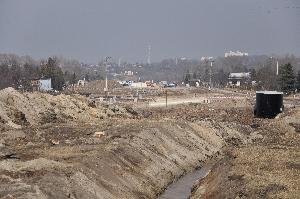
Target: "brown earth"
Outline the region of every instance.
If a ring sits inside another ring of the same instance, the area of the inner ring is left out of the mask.
[[[78,95],[63,95],[53,96],[49,94],[36,92],[34,93],[20,93],[12,88],[8,88],[0,91],[0,122],[4,125],[14,128],[20,128],[23,126],[33,126],[42,125],[48,123],[64,123],[70,121],[92,122],[113,116],[121,116],[130,117],[125,109],[117,106],[100,106],[96,107],[88,102],[88,98]]]
[[[299,184],[300,180],[300,136],[299,132],[300,122],[300,109],[294,109],[281,116],[281,118],[272,120],[266,120],[262,122],[257,127],[255,131],[264,137],[261,141],[250,144],[242,145],[238,147],[227,146],[224,158],[217,164],[209,175],[205,179],[201,181],[194,187],[192,199],[201,198],[278,198],[299,198],[300,192]]]
[[[298,168],[297,155],[297,142],[293,142],[299,134],[293,134],[293,128],[297,133],[299,117],[297,112],[291,112],[285,117],[275,120],[264,120],[253,118],[251,100],[246,99],[240,100],[227,99],[221,102],[198,105],[192,104],[166,108],[154,108],[136,109],[126,105],[126,107],[109,105],[91,106],[86,98],[78,95],[64,95],[54,96],[38,93],[20,93],[12,89],[0,90],[0,198],[155,198],[171,183],[182,175],[204,165],[206,161],[223,154],[224,149],[228,149],[223,161],[230,167],[217,167],[211,174],[224,175],[228,172],[214,172],[219,170],[234,172],[231,165],[250,165],[254,158],[249,155],[264,152],[264,146],[277,146],[285,135],[282,131],[287,129],[291,130],[290,136],[283,139],[286,146],[292,152],[285,154],[288,161],[286,168]],[[244,179],[240,166],[235,168],[242,173],[232,173],[230,179],[238,181],[233,192],[244,193],[240,191],[246,183],[239,181]],[[272,189],[284,189],[278,185],[284,185],[287,190],[293,189],[284,183],[276,182]],[[226,184],[226,176],[218,179]],[[280,150],[273,147],[266,151]],[[196,186],[194,198],[199,192]],[[239,153],[248,155],[238,157]],[[250,174],[248,179],[256,178]],[[278,122],[283,125],[279,129]],[[279,136],[272,136],[275,132]],[[220,189],[216,186],[216,192]]]

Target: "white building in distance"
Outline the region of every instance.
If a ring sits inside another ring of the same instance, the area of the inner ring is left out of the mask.
[[[132,71],[126,71],[125,70],[124,75],[129,76],[133,76],[134,74],[134,72]]]
[[[251,73],[249,72],[244,72],[240,73],[230,73],[228,78],[229,82],[228,82],[230,86],[235,86],[239,87],[243,85],[248,83],[250,81],[251,77]]]
[[[225,55],[225,57],[229,57],[238,56],[242,57],[243,56],[249,56],[249,54],[244,52],[236,51],[237,52],[229,51],[231,52],[226,52]]]
[[[48,91],[52,90],[51,79],[52,78],[47,78],[49,79],[40,79],[39,82],[39,90],[42,91]]]
[[[210,61],[214,59],[213,57],[201,57],[201,61]]]

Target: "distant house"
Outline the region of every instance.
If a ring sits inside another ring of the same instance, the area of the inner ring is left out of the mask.
[[[147,84],[143,82],[134,82],[130,84],[130,87],[133,88],[147,88]]]
[[[35,79],[31,80],[31,86],[33,91],[48,91],[52,90],[51,79],[52,78],[47,78],[49,79]]]
[[[87,80],[86,82],[85,77],[83,80],[79,80],[77,84],[79,86],[85,86],[87,84]]]
[[[132,71],[125,71],[124,74],[126,76],[133,76],[134,74],[134,72]]]
[[[39,90],[42,91],[48,91],[52,90],[51,79],[51,78],[47,79],[40,79],[39,82]]]
[[[239,87],[243,85],[248,84],[251,78],[251,73],[249,72],[244,72],[240,73],[230,73],[228,78],[228,82],[229,86],[234,86]]]

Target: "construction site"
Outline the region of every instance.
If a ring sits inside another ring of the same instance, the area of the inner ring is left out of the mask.
[[[95,0],[91,1],[73,0],[0,0],[0,199],[252,199],[300,199],[300,0],[233,0],[219,1],[197,0],[153,0],[149,1],[133,0]]]
[[[105,100],[100,100],[92,94],[87,95],[66,93],[58,95],[36,92],[21,92],[11,88],[0,90],[0,198],[64,198],[133,199],[220,198],[299,198],[300,160],[300,117],[299,96],[284,97],[284,111],[272,119],[258,118],[254,116],[253,109],[256,99],[254,91],[210,90],[203,88],[176,88],[144,93],[142,100]],[[128,90],[120,90],[124,95],[128,95]]]

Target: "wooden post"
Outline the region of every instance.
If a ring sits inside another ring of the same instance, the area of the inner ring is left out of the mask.
[[[167,107],[167,98],[168,100],[167,90],[165,91],[166,97],[166,109]]]

